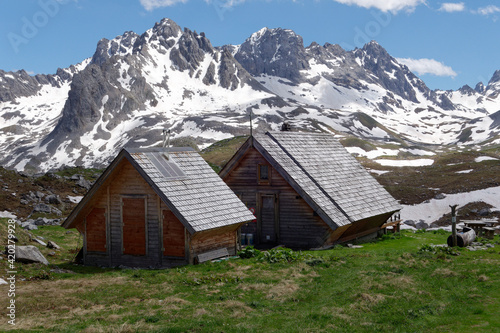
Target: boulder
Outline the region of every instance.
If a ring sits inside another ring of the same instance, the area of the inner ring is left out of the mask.
[[[52,206],[43,203],[39,203],[41,204],[37,204],[33,209],[33,212],[49,213],[53,213],[59,216],[62,215],[62,212],[58,209]]]
[[[52,195],[47,195],[44,199],[44,200],[47,204],[58,205],[62,203],[61,199],[60,199],[59,195],[51,194]]]
[[[59,250],[60,248],[56,243],[52,241],[48,241],[47,243],[47,247],[52,249]]]
[[[35,225],[33,220],[29,220],[25,222],[23,222],[21,223],[21,227],[26,230],[35,230],[39,228]]]
[[[79,186],[88,190],[90,189],[92,185],[91,184],[89,181],[82,177],[81,176],[80,180],[78,180],[76,184]]]
[[[417,223],[416,223],[415,227],[418,229],[428,229],[430,225],[426,222],[422,220],[421,220]]]
[[[446,195],[442,193],[438,194],[434,197],[434,198],[438,200],[442,200],[442,199],[446,198]]]
[[[38,218],[38,219],[34,221],[34,224],[38,226],[40,226],[47,225],[49,221],[49,219],[45,218]]]
[[[37,204],[33,209],[34,212],[51,213],[52,210],[50,206],[46,204],[40,203],[41,204]]]
[[[416,227],[416,222],[413,220],[405,220],[403,223],[406,225],[413,226],[411,227]]]
[[[47,260],[41,253],[37,247],[32,245],[27,245],[29,246],[16,246],[16,254],[15,254],[17,263],[18,262],[25,263],[41,263],[48,266],[49,262]]]
[[[33,241],[43,246],[47,246],[47,244],[40,239],[36,238],[34,238]]]
[[[484,208],[482,208],[479,212],[478,214],[481,216],[487,216],[491,213],[491,209],[486,207]]]
[[[72,175],[70,179],[73,180],[77,181],[81,179],[82,177],[83,179],[83,176],[79,174],[76,174]]]
[[[61,220],[59,219],[58,219],[39,218],[38,219],[34,221],[32,220],[27,220],[29,221],[33,221],[32,224],[34,224],[38,226],[51,225],[59,225]]]

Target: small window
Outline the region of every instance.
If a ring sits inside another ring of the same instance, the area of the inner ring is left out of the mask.
[[[268,165],[264,165],[260,164],[258,166],[258,179],[259,183],[263,183],[268,184],[270,181],[270,169]]]

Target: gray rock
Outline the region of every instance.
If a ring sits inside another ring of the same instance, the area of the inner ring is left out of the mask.
[[[47,260],[41,253],[37,247],[32,245],[27,245],[29,246],[17,246],[16,249],[16,260],[17,262],[26,263],[41,263],[48,266],[49,262]]]
[[[34,238],[33,241],[43,246],[47,246],[47,244],[41,240],[37,238]]]
[[[34,222],[34,220],[29,220],[25,222],[22,222],[20,225],[23,229],[28,230],[34,230],[38,229]]]
[[[417,225],[415,227],[420,230],[421,229],[428,229],[430,227],[429,223],[426,222],[422,220],[419,220],[419,222],[415,224]]]
[[[21,195],[21,199],[27,202],[38,202],[39,200],[35,194],[31,191],[27,193]]]
[[[81,177],[77,182],[76,184],[79,186],[88,190],[91,188],[91,183],[87,180],[85,178]]]
[[[53,225],[59,225],[60,223],[60,219],[53,219],[43,218],[39,218],[32,224],[38,225],[36,226]],[[59,212],[61,212],[53,207],[52,208],[52,212],[56,213],[57,211]]]
[[[45,195],[45,194],[39,191],[36,191],[35,194],[36,197],[40,199],[44,197]]]
[[[481,216],[487,216],[491,213],[491,209],[486,207],[484,208],[482,208],[479,212],[478,214]]]
[[[34,221],[34,223],[35,225],[40,226],[48,225],[49,219],[45,218],[38,218],[38,219]]]
[[[493,248],[496,246],[494,244],[488,243],[486,245],[487,248]]]
[[[416,222],[413,220],[405,220],[403,223],[406,225],[413,226],[411,227],[416,227]]]
[[[446,198],[446,195],[442,193],[438,194],[434,197],[434,198],[438,200],[441,200]]]
[[[81,180],[79,179],[83,178],[83,176],[79,174],[75,174],[73,175],[72,175],[70,179],[76,181]]]
[[[61,199],[60,199],[59,195],[52,194],[47,196],[44,199],[47,204],[49,204],[58,205],[62,203]]]
[[[53,213],[59,216],[63,215],[62,214],[62,212],[58,209],[52,206],[43,203],[39,203],[41,204],[37,204],[33,209],[33,212],[49,213]]]
[[[46,204],[40,203],[41,204],[37,204],[33,209],[34,212],[49,213],[53,212],[52,211],[51,206],[50,206]]]
[[[60,248],[56,243],[52,241],[48,241],[47,243],[47,247],[52,249],[59,250]]]

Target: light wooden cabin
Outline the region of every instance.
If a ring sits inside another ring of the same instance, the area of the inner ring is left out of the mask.
[[[255,211],[256,220],[244,225],[241,230],[242,234],[252,234],[256,244],[272,246],[279,244],[294,248],[318,248],[359,238],[379,231],[394,214],[400,210],[400,206],[391,196],[332,135],[324,134],[289,132],[270,132],[250,137],[220,172],[220,176],[251,210]]]
[[[190,148],[152,148],[150,149],[123,149],[80,202],[63,224],[65,228],[76,228],[83,236],[83,259],[85,265],[143,267],[168,267],[195,262],[200,255],[211,251],[224,249],[224,253],[235,255],[239,242],[238,231],[241,225],[255,218],[245,206],[202,158],[199,154]]]

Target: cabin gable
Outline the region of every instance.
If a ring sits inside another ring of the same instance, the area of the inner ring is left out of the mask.
[[[241,235],[253,235],[248,237],[253,239],[256,244],[286,244],[291,247],[301,248],[310,247],[320,247],[328,236],[331,229],[312,208],[308,205],[304,199],[265,158],[256,148],[252,147],[242,154],[240,159],[233,167],[231,172],[227,173],[223,179],[227,184],[251,211],[255,212],[256,219],[243,225],[241,229]],[[262,164],[268,166],[269,182],[261,182],[259,175],[259,169]]]
[[[170,267],[194,262],[195,257],[205,251],[217,250],[224,248],[233,256],[238,249],[237,232],[242,223],[254,217],[197,153],[192,151],[168,150],[158,148],[140,151],[134,150],[131,154],[126,150],[122,151],[93,186],[62,225],[67,228],[75,227],[84,236],[83,259],[85,265],[143,267]],[[205,192],[214,194],[207,198]],[[214,209],[208,211],[205,207]]]
[[[268,132],[264,135],[258,134],[249,138],[221,171],[220,176],[228,185],[255,213],[256,219],[254,223],[247,223],[242,229],[242,234],[250,234],[257,244],[280,245],[299,248],[322,247],[364,236],[379,231],[392,215],[400,209],[399,205],[390,195],[331,135],[315,133]]]

